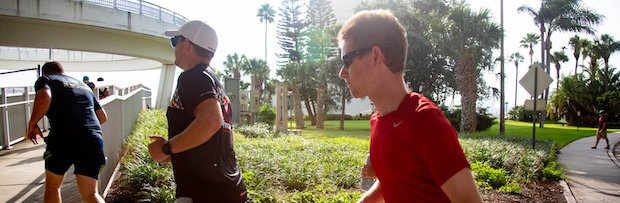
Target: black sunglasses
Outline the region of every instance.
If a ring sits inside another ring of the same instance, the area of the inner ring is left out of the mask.
[[[181,35],[178,35],[171,38],[171,43],[172,47],[176,47],[176,46],[180,40],[186,39]]]
[[[349,67],[353,62],[354,59],[359,56],[365,54],[371,50],[376,45],[374,45],[367,47],[358,49],[354,51],[348,53],[342,56],[342,60],[345,66],[345,67]]]

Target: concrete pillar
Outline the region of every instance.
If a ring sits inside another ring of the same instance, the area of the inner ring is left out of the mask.
[[[2,127],[4,129],[3,134],[3,148],[5,149],[9,149],[11,148],[10,143],[9,129],[8,110],[8,106],[4,107],[2,107],[1,110],[3,118]],[[1,94],[2,92],[1,100],[0,104],[4,104],[4,105],[8,104],[7,93],[7,89],[5,88],[0,88]]]
[[[287,131],[288,119],[288,88],[286,84],[284,83],[278,83],[276,86],[276,129],[280,132],[285,132]]]
[[[172,98],[173,89],[172,85],[173,85],[176,68],[177,67],[173,64],[164,64],[166,65],[162,65],[159,84],[158,87],[158,92],[156,102],[156,108],[166,110],[170,102],[171,96]]]
[[[24,102],[25,111],[26,125],[28,125],[30,119],[31,113],[30,107],[30,103],[26,102],[25,104]],[[24,91],[23,96],[24,100],[22,101],[28,101],[30,100],[29,93],[29,87],[24,87]]]

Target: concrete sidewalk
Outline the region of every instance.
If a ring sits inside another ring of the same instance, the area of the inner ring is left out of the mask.
[[[620,152],[620,133],[613,133],[608,135],[611,147],[609,150],[605,149],[606,145],[605,140],[600,141],[597,149],[591,149],[595,142],[596,138],[595,136],[583,138],[575,141],[562,148],[558,157],[558,162],[564,167],[566,174],[569,187],[577,202],[620,202],[620,165],[618,162],[618,157],[620,153],[613,152]]]
[[[26,140],[14,145],[12,149],[0,151],[0,202],[43,202],[45,174],[43,155],[46,146],[42,139],[39,139],[39,144],[35,145],[31,142]],[[73,173],[73,166],[67,173],[61,191],[64,202],[82,202],[81,197],[78,190]]]

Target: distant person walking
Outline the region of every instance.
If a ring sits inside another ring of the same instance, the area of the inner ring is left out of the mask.
[[[404,79],[404,70],[407,54],[407,33],[392,12],[382,10],[357,12],[343,25],[338,35],[344,65],[340,70],[340,78],[345,80],[352,96],[356,98],[368,97],[376,109],[370,120],[370,160],[364,170],[365,177],[372,177],[372,171],[378,179],[374,184],[362,197],[358,202],[482,202],[479,194],[468,162],[459,143],[456,132],[441,110],[431,101],[419,93],[408,91]]]
[[[596,136],[596,142],[592,149],[596,149],[599,142],[601,138],[605,139],[607,145],[605,148],[605,149],[609,149],[610,148],[609,141],[607,137],[607,124],[606,126],[607,120],[607,113],[603,110],[599,110],[598,128]]]
[[[151,157],[158,162],[172,162],[176,185],[177,202],[245,202],[247,198],[247,192],[237,162],[233,148],[232,113],[230,103],[221,84],[209,66],[211,60],[216,50],[218,42],[215,30],[202,21],[190,21],[185,24],[177,31],[167,31],[165,35],[170,36],[175,55],[175,64],[184,71],[178,77],[176,89],[167,111],[169,141],[159,136],[152,136],[153,141],[148,147]]]
[[[93,92],[95,91],[95,87],[96,87],[94,83],[89,81],[89,77],[88,76],[84,76],[83,79],[83,81],[86,85],[87,83],[88,88],[89,86]]]
[[[77,79],[64,75],[63,67],[57,62],[46,62],[42,68],[43,75],[35,83],[36,94],[32,114],[25,137],[38,145],[37,135],[43,138],[43,134],[37,125],[38,121],[45,115],[48,117],[51,127],[49,135],[43,139],[47,145],[44,155],[45,163],[45,187],[44,202],[61,202],[60,188],[63,182],[64,175],[71,165],[73,165],[79,191],[85,202],[105,202],[98,192],[97,183],[100,170],[105,163],[101,125],[107,121],[107,116],[104,110],[99,104],[90,88]]]

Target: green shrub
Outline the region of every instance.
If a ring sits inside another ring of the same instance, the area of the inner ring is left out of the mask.
[[[147,145],[151,142],[149,135],[161,135],[166,137],[167,125],[164,112],[160,110],[146,110],[139,114],[133,133],[126,139],[126,143],[127,152],[121,161],[121,169],[124,173],[125,179],[119,187],[126,192],[127,198],[137,200],[156,202],[173,202],[175,198],[175,185],[173,180],[173,176],[170,164],[159,164],[153,161],[148,153]]]
[[[257,203],[276,203],[278,202],[275,196],[272,195],[267,192],[262,191],[258,191],[250,189],[248,189],[248,198],[250,201],[248,202]]]
[[[479,162],[485,162],[494,168],[503,169],[512,177],[516,179],[533,180],[540,178],[543,167],[547,164],[553,161],[555,150],[555,144],[551,142],[542,140],[537,141],[537,149],[531,149],[531,140],[524,138],[505,136],[478,136],[478,137],[463,135],[460,140],[463,149],[470,163]]]
[[[275,123],[275,119],[276,115],[275,110],[274,108],[267,104],[265,104],[259,107],[259,111],[257,114],[257,120],[258,122],[267,124],[269,126],[273,126]]]
[[[475,175],[475,178],[479,187],[486,189],[491,189],[489,188],[497,189],[507,184],[508,178],[505,170],[501,169],[497,169],[493,168],[484,162],[476,162],[471,164],[472,171]]]
[[[497,122],[494,117],[493,118],[490,114],[486,113],[486,109],[481,109],[481,111],[477,113],[477,120],[476,131],[484,131],[488,129]],[[461,109],[448,109],[447,107],[443,106],[441,108],[447,118],[455,129],[456,131],[460,131],[461,115]]]
[[[264,123],[257,123],[253,125],[248,125],[236,127],[235,131],[249,138],[273,138],[278,137],[281,135],[280,134],[272,130],[272,126]]]
[[[556,181],[564,179],[564,173],[562,169],[557,163],[558,162],[552,161],[554,162],[550,162],[542,171],[542,176],[543,180],[549,180]]]
[[[316,194],[308,192],[295,192],[287,195],[287,199],[291,200],[292,202],[303,203],[315,203],[322,202],[320,197]]]
[[[359,189],[360,169],[368,153],[368,140],[348,137],[324,139],[307,139],[301,136],[281,136],[273,131],[271,126],[263,123],[251,126],[243,126],[235,128],[235,150],[251,202],[356,202],[364,192]],[[536,180],[557,180],[563,178],[562,170],[555,161],[556,144],[546,141],[538,141],[536,149],[531,149],[531,139],[506,136],[483,136],[461,135],[460,142],[476,176],[477,183],[480,188],[493,189],[506,193],[519,193],[521,182]],[[170,164],[158,164],[152,161],[146,147],[150,141],[148,136],[154,134],[165,135],[167,131],[166,127],[165,112],[158,110],[152,110],[140,113],[135,130],[127,139],[127,155],[123,158],[121,170],[125,180],[119,187],[126,195],[124,200],[139,200],[155,202],[174,202],[174,192],[175,186]]]
[[[514,181],[503,186],[498,189],[498,192],[502,193],[517,194],[521,192],[521,188],[520,184]]]
[[[506,117],[510,120],[521,121],[527,122],[528,121],[532,121],[532,116],[536,114],[535,113],[533,110],[525,110],[524,106],[516,106],[508,112],[508,116]]]

